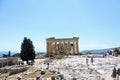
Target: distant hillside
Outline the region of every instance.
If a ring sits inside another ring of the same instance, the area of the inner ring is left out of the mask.
[[[8,51],[0,51],[0,57],[4,56],[3,55],[3,54],[8,55]],[[16,54],[16,52],[11,52],[11,55]]]
[[[36,54],[45,54],[47,52],[36,52]]]
[[[8,51],[0,51],[0,57],[4,56],[3,55],[3,54],[8,55]],[[45,54],[45,52],[36,52],[36,54]],[[11,55],[13,55],[19,52],[11,52]]]
[[[8,52],[4,51],[0,51],[0,56],[3,56],[3,54],[8,54]]]
[[[83,52],[89,52],[99,54],[104,54],[108,52],[109,48],[107,49],[100,49],[88,50],[80,51]]]
[[[115,47],[113,48],[101,49],[88,50],[80,51],[83,52],[89,52],[99,54],[103,54],[107,53],[110,49],[114,50],[115,49],[119,49],[120,52],[120,47]]]

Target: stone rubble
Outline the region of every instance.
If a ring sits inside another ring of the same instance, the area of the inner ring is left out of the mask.
[[[45,75],[39,75],[38,80],[113,80],[113,78],[111,77],[113,69],[114,69],[115,66],[117,70],[119,67],[120,69],[120,57],[109,56],[104,58],[102,57],[98,58],[98,54],[96,59],[94,56],[93,61],[93,65],[91,62],[91,58],[89,57],[77,55],[73,56],[74,55],[66,57],[65,57],[61,59],[51,59],[47,58],[43,59],[35,59],[35,64],[33,65],[34,71],[27,71],[23,73],[15,74],[21,77],[24,74],[29,74],[38,70],[45,71]],[[36,80],[36,78],[28,78],[30,79],[26,79],[29,80]],[[88,64],[86,64],[86,58],[88,58]],[[46,64],[49,63],[49,66]],[[50,78],[52,77],[53,79]],[[16,80],[18,79],[13,79]],[[46,74],[46,78],[45,76]],[[24,80],[23,78],[22,80]]]

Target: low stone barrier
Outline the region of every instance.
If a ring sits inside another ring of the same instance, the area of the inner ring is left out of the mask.
[[[6,68],[4,68],[0,69],[0,73],[3,74],[4,73],[8,73],[9,71],[9,75],[16,74],[22,72],[27,71],[28,67],[22,66],[18,67],[20,66],[18,66],[11,68],[12,67]]]

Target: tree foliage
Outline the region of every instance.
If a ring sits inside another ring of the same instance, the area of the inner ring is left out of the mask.
[[[20,56],[23,61],[34,60],[35,58],[35,53],[33,44],[31,40],[26,37],[24,37],[23,43],[21,45],[21,51]]]
[[[9,51],[8,54],[9,58],[11,55],[11,51]]]

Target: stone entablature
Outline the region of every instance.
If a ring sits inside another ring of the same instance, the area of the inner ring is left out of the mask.
[[[46,39],[47,49],[47,53],[50,54],[58,54],[62,53],[67,54],[75,54],[79,53],[78,40],[80,39],[78,37],[68,38],[62,38],[58,39],[60,38],[57,39],[53,37]]]

